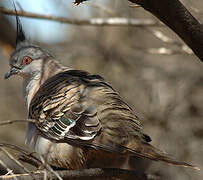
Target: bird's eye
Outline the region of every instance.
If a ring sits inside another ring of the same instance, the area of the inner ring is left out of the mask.
[[[25,56],[23,60],[23,64],[27,65],[27,64],[31,63],[32,59],[28,56]]]

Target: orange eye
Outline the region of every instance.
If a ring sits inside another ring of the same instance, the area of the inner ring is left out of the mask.
[[[25,56],[23,60],[23,63],[27,65],[27,64],[31,63],[32,59],[28,56]]]

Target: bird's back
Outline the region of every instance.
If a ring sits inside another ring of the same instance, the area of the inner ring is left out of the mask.
[[[83,152],[86,163],[98,161],[101,166],[102,166],[99,160],[106,159],[109,164],[111,159],[124,160],[126,156],[131,155],[145,157],[154,160],[159,160],[178,165],[189,166],[188,164],[177,161],[168,157],[161,151],[155,148],[148,143],[151,141],[150,137],[142,132],[142,127],[137,117],[132,109],[124,102],[116,91],[101,77],[97,75],[92,75],[86,72],[77,70],[69,70],[58,74],[48,79],[38,90],[31,102],[29,113],[30,118],[36,120],[36,126],[45,137],[57,143],[65,143],[73,147],[81,148]]]
[[[83,132],[79,132],[81,127],[83,128],[83,123],[88,120],[84,119],[90,119],[94,121],[91,128],[96,127],[95,131],[94,138],[97,136],[102,136],[106,135],[105,140],[108,140],[111,145],[113,139],[114,143],[124,144],[129,140],[127,139],[135,136],[144,140],[147,136],[143,135],[141,131],[142,127],[137,117],[131,108],[124,102],[116,91],[101,77],[97,75],[92,75],[86,72],[77,70],[70,70],[58,74],[48,79],[40,88],[32,100],[29,112],[30,118],[38,120],[39,127],[44,131],[48,131],[45,126],[45,124],[51,126],[59,120],[66,117],[72,119],[73,123],[77,122],[69,129],[75,131],[78,136],[81,135],[81,141],[82,140],[90,140],[82,137]],[[63,137],[52,134],[54,138],[62,140],[67,134],[62,133]],[[90,126],[84,127],[84,128],[91,127]],[[87,116],[84,116],[86,112]],[[75,139],[79,139],[76,136]],[[94,125],[95,122],[97,126]]]

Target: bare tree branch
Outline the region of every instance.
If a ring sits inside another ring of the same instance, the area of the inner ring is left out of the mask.
[[[123,18],[94,18],[86,20],[73,19],[48,15],[45,15],[27,12],[21,10],[17,13],[21,16],[35,18],[41,19],[45,19],[67,23],[77,25],[81,25],[102,26],[129,26],[144,27],[156,37],[164,42],[177,45],[182,49],[175,51],[170,49],[164,48],[160,48],[158,49],[152,48],[145,51],[151,54],[153,54],[172,55],[173,54],[192,54],[191,50],[189,48],[185,48],[185,45],[179,44],[173,40],[167,37],[162,34],[160,34],[161,32],[156,30],[152,30],[146,27],[156,26],[160,26],[161,24],[155,21],[151,20],[142,20]],[[15,15],[15,11],[6,9],[1,7],[0,6],[0,11],[6,14]],[[0,125],[4,125],[13,123],[15,122],[8,122],[10,121],[6,122],[0,123]],[[100,6],[96,5],[97,8],[101,8]],[[140,7],[139,5],[135,5],[135,7]],[[22,122],[20,121],[15,121],[18,122]],[[91,2],[90,5],[92,5]],[[131,6],[133,5],[132,3]]]
[[[167,36],[163,33],[160,31],[153,28],[144,27],[143,29],[150,33],[155,37],[161,41],[165,43],[177,46],[180,49],[173,50],[175,49],[165,48],[166,47],[154,48],[144,49],[142,50],[151,54],[160,54],[165,55],[182,54],[186,54],[191,55],[195,54],[193,52],[186,44],[173,39]],[[137,48],[140,49],[141,51],[141,48]]]
[[[21,10],[17,11],[17,12],[19,16],[28,17],[38,19],[42,19],[55,21],[59,22],[66,23],[74,25],[79,25],[98,26],[133,26],[137,27],[150,26],[164,26],[160,22],[148,19],[138,20],[139,19],[129,18],[123,18],[119,17],[109,18],[95,18],[80,20],[82,19],[76,19],[61,17],[56,16],[39,14],[35,13],[27,12]],[[2,7],[0,7],[0,12],[10,15],[16,15],[16,13],[14,10],[10,10]]]
[[[11,154],[4,148],[2,147],[0,147],[0,150],[4,152],[5,154],[6,155],[14,162],[20,167],[27,173],[28,173],[31,178],[34,179],[35,179],[35,178],[25,166],[19,161]]]
[[[178,55],[182,54],[193,55],[193,54],[190,50],[189,48],[188,50],[186,49],[176,50],[163,47],[159,48],[150,48],[146,49],[148,48],[143,48],[136,46],[136,49],[143,51],[143,52],[156,55],[156,54],[163,55],[173,55],[180,54]]]
[[[20,156],[19,154],[19,158],[18,156],[19,160],[20,160],[37,168],[39,168],[42,164],[43,163],[38,160],[38,159],[32,157],[34,156],[30,156],[22,154]]]
[[[112,168],[93,168],[91,169],[75,170],[71,170],[57,171],[58,174],[65,179],[89,180],[97,178],[107,179],[112,178],[121,178],[124,180],[130,179],[149,180],[161,180],[160,176],[143,174],[137,172],[128,170]],[[20,180],[29,178],[31,176],[28,174],[17,174],[13,175],[8,175],[0,176],[0,179],[4,179],[8,180],[13,178],[16,177]],[[33,172],[33,176],[37,179],[42,179],[44,174],[44,171],[35,171],[37,172]],[[47,174],[47,178],[50,179],[56,179],[56,178],[52,173],[48,172]]]
[[[0,148],[3,147],[5,147],[16,151],[21,154],[19,158],[21,161],[24,157],[24,159],[28,159],[33,162],[28,164],[30,164],[33,165],[38,168],[39,167],[41,166],[42,162],[32,154],[36,154],[34,152],[32,153],[28,152],[21,148],[17,146],[12,144],[4,143],[0,142]]]
[[[57,171],[54,171],[52,167],[49,165],[44,157],[40,155],[41,160],[43,164],[43,165],[46,169],[47,170],[51,173],[53,173],[59,180],[63,180],[61,176],[59,175]],[[47,171],[45,171],[44,175],[46,178],[47,180]]]
[[[95,168],[89,169],[75,170],[53,171],[53,170],[44,160],[44,163],[37,159],[33,154],[26,151],[22,149],[15,145],[4,143],[0,143],[0,149],[2,149],[6,155],[16,163],[25,170],[26,174],[9,174],[1,176],[0,175],[0,179],[15,179],[13,178],[22,179],[32,178],[37,179],[43,179],[44,175],[45,174],[46,174],[48,179],[53,178],[51,179],[56,179],[60,177],[68,179],[89,180],[97,178],[107,179],[112,178],[132,179],[147,180],[160,180],[162,179],[158,176],[151,174],[140,173],[135,171],[129,170],[125,170],[117,168]],[[15,158],[7,151],[6,152],[5,148],[10,148],[17,151],[21,153],[23,155],[20,155],[19,160],[41,169],[45,167],[45,169],[41,171],[31,172],[27,169],[24,169],[26,167]]]
[[[11,170],[1,159],[0,161],[0,165],[4,167],[7,171],[7,174],[5,175],[14,175],[14,174],[13,171],[14,170]],[[15,176],[14,177],[13,179],[18,180]]]
[[[189,46],[201,61],[203,61],[203,49],[202,51],[203,43],[203,28],[196,18],[192,16],[192,15],[179,0],[127,0],[133,3],[137,4],[141,6],[146,10],[153,14],[163,22],[169,27],[177,34],[178,34],[181,39]],[[74,5],[78,5],[87,0],[75,0]]]
[[[160,0],[129,0],[130,2],[135,3],[140,5],[145,9],[150,12],[157,17],[168,26],[181,37],[184,42],[189,46],[200,59],[202,62],[203,60],[203,49],[202,51],[203,43],[203,29],[202,25],[198,22],[184,6],[179,0],[164,0],[166,1]]]
[[[91,2],[88,2],[88,5],[91,7],[96,8],[104,12],[105,13],[109,14],[110,15],[115,15],[116,13],[116,12],[109,8],[102,6],[98,4],[95,4]]]
[[[12,120],[4,121],[0,123],[0,126],[2,126],[15,123],[24,123],[31,122],[35,123],[35,120],[28,119],[26,120]]]

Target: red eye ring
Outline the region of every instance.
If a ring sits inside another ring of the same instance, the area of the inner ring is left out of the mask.
[[[30,64],[32,60],[29,56],[25,56],[23,60],[23,64],[28,65],[26,64]]]

